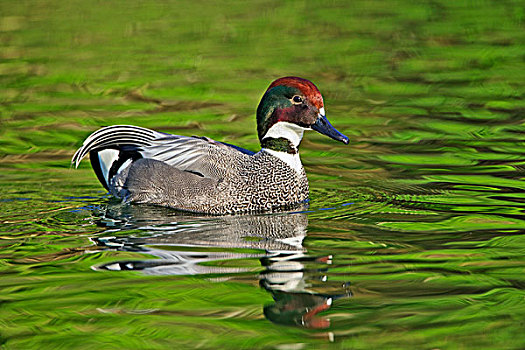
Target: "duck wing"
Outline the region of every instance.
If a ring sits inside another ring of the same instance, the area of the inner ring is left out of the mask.
[[[140,127],[128,125],[115,125],[100,129],[90,135],[72,157],[72,163],[77,167],[85,156],[89,153],[92,165],[101,183],[109,190],[111,179],[132,163],[142,158],[151,159],[162,162],[179,170],[207,178],[218,179],[222,177],[228,172],[230,164],[222,159],[238,156],[250,156],[253,152],[231,145],[215,141],[208,138],[182,136],[163,133]]]

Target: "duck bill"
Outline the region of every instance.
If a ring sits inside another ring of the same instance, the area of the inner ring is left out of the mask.
[[[343,142],[345,144],[349,144],[349,138],[341,133],[336,129],[332,126],[326,117],[320,114],[318,119],[317,119],[316,123],[311,126],[312,129],[337,141]]]

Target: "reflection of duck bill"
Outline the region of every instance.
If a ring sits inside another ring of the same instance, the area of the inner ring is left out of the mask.
[[[307,328],[318,329],[322,329],[330,327],[330,319],[323,317],[317,317],[316,314],[329,309],[332,304],[332,298],[328,298],[325,302],[310,310],[305,313],[302,318],[302,325]]]
[[[332,303],[332,297],[303,293],[280,293],[274,295],[275,303],[264,308],[264,314],[269,320],[275,323],[289,325],[293,325],[315,329],[323,329],[330,326],[330,320],[324,317],[316,316],[317,314],[330,308]]]

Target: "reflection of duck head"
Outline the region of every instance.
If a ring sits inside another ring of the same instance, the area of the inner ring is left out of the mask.
[[[346,287],[341,291],[341,284],[336,285],[327,281],[324,273],[331,262],[331,257],[309,257],[302,244],[305,237],[308,221],[306,214],[298,213],[210,217],[189,215],[159,207],[145,206],[111,205],[102,212],[98,222],[102,225],[111,227],[111,232],[122,230],[140,230],[137,236],[96,238],[93,240],[99,245],[129,251],[136,251],[159,257],[160,259],[137,261],[121,261],[99,266],[100,269],[115,270],[141,270],[146,274],[181,275],[219,273],[237,273],[249,271],[249,267],[222,267],[212,263],[221,260],[230,260],[252,258],[258,258],[267,269],[260,274],[260,285],[271,293],[276,303],[264,308],[264,313],[269,320],[276,323],[302,326],[312,328],[325,328],[329,326],[329,321],[314,315],[329,308],[333,298],[350,295]]]
[[[273,322],[281,324],[292,325],[318,329],[330,327],[330,321],[325,318],[316,316],[319,312],[329,309],[334,299],[352,296],[347,284],[336,281],[330,281],[324,273],[328,270],[327,266],[331,264],[332,256],[318,257],[312,257],[298,252],[298,254],[275,256],[261,259],[262,264],[268,268],[260,274],[260,285],[272,294],[275,303],[265,306],[264,311],[266,317]]]

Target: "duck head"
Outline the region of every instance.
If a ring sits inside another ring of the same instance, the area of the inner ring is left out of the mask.
[[[302,138],[304,130],[314,130],[335,140],[348,144],[349,139],[334,128],[329,122],[325,115],[324,105],[322,95],[314,84],[308,80],[297,77],[283,77],[272,82],[262,98],[257,110],[257,126],[258,136],[262,147],[279,151],[284,151],[290,153],[296,153]]]

